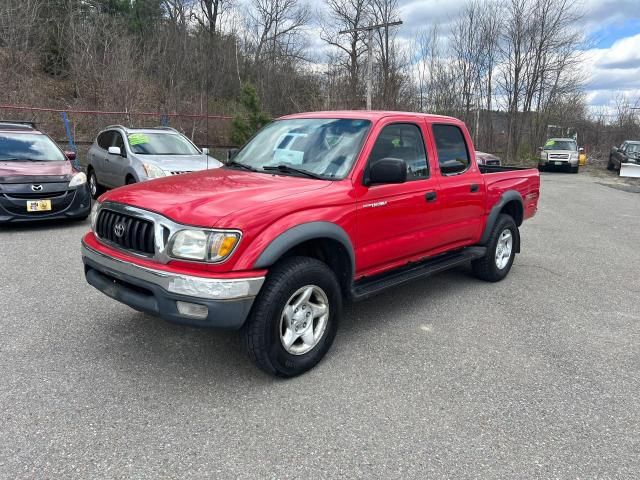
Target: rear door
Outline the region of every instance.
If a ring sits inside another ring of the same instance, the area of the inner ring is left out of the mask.
[[[437,181],[430,172],[424,135],[426,130],[426,125],[422,119],[416,118],[413,122],[404,117],[395,122],[392,118],[381,121],[374,132],[376,140],[367,153],[367,166],[362,177],[355,179],[357,200],[356,267],[357,273],[371,275],[420,256],[425,256],[433,248],[434,238],[430,233],[430,227],[436,223],[435,217],[438,213]],[[407,163],[407,181],[402,184],[381,184],[367,186],[363,185],[363,179],[369,167],[377,161],[387,157],[401,158]]]
[[[439,171],[439,204],[444,222],[441,228],[442,247],[448,249],[475,243],[480,237],[483,224],[485,200],[486,195],[484,179],[472,157],[472,145],[467,130],[460,125],[451,123],[431,123],[431,139],[437,160],[437,167]]]

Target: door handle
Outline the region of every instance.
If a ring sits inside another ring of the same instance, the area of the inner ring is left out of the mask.
[[[427,202],[435,201],[437,197],[436,192],[434,191],[430,191],[425,194],[425,198]]]
[[[479,188],[479,185],[477,184],[471,184],[470,189],[471,192],[478,192]]]

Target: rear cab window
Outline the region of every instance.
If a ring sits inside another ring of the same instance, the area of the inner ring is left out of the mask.
[[[471,164],[469,152],[463,133],[459,126],[448,124],[433,124],[432,128],[440,170],[442,175],[457,175],[466,172],[469,168]]]

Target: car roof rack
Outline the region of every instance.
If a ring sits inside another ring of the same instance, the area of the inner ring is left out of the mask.
[[[5,129],[12,129],[21,130],[36,129],[36,123],[32,121],[27,121],[5,120],[0,120],[0,128]]]

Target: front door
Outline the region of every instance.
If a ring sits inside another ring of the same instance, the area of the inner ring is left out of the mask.
[[[361,184],[361,179],[355,179],[360,183],[357,187],[356,272],[357,276],[377,274],[386,269],[426,255],[433,248],[434,239],[430,232],[430,226],[436,223],[438,212],[437,180],[431,176],[425,147],[424,136],[426,126],[422,119],[416,119],[415,123],[396,123],[390,120],[378,127],[378,135],[368,155],[367,169],[380,159],[390,157],[403,159],[407,165],[407,182],[400,184],[382,184],[366,186]]]

